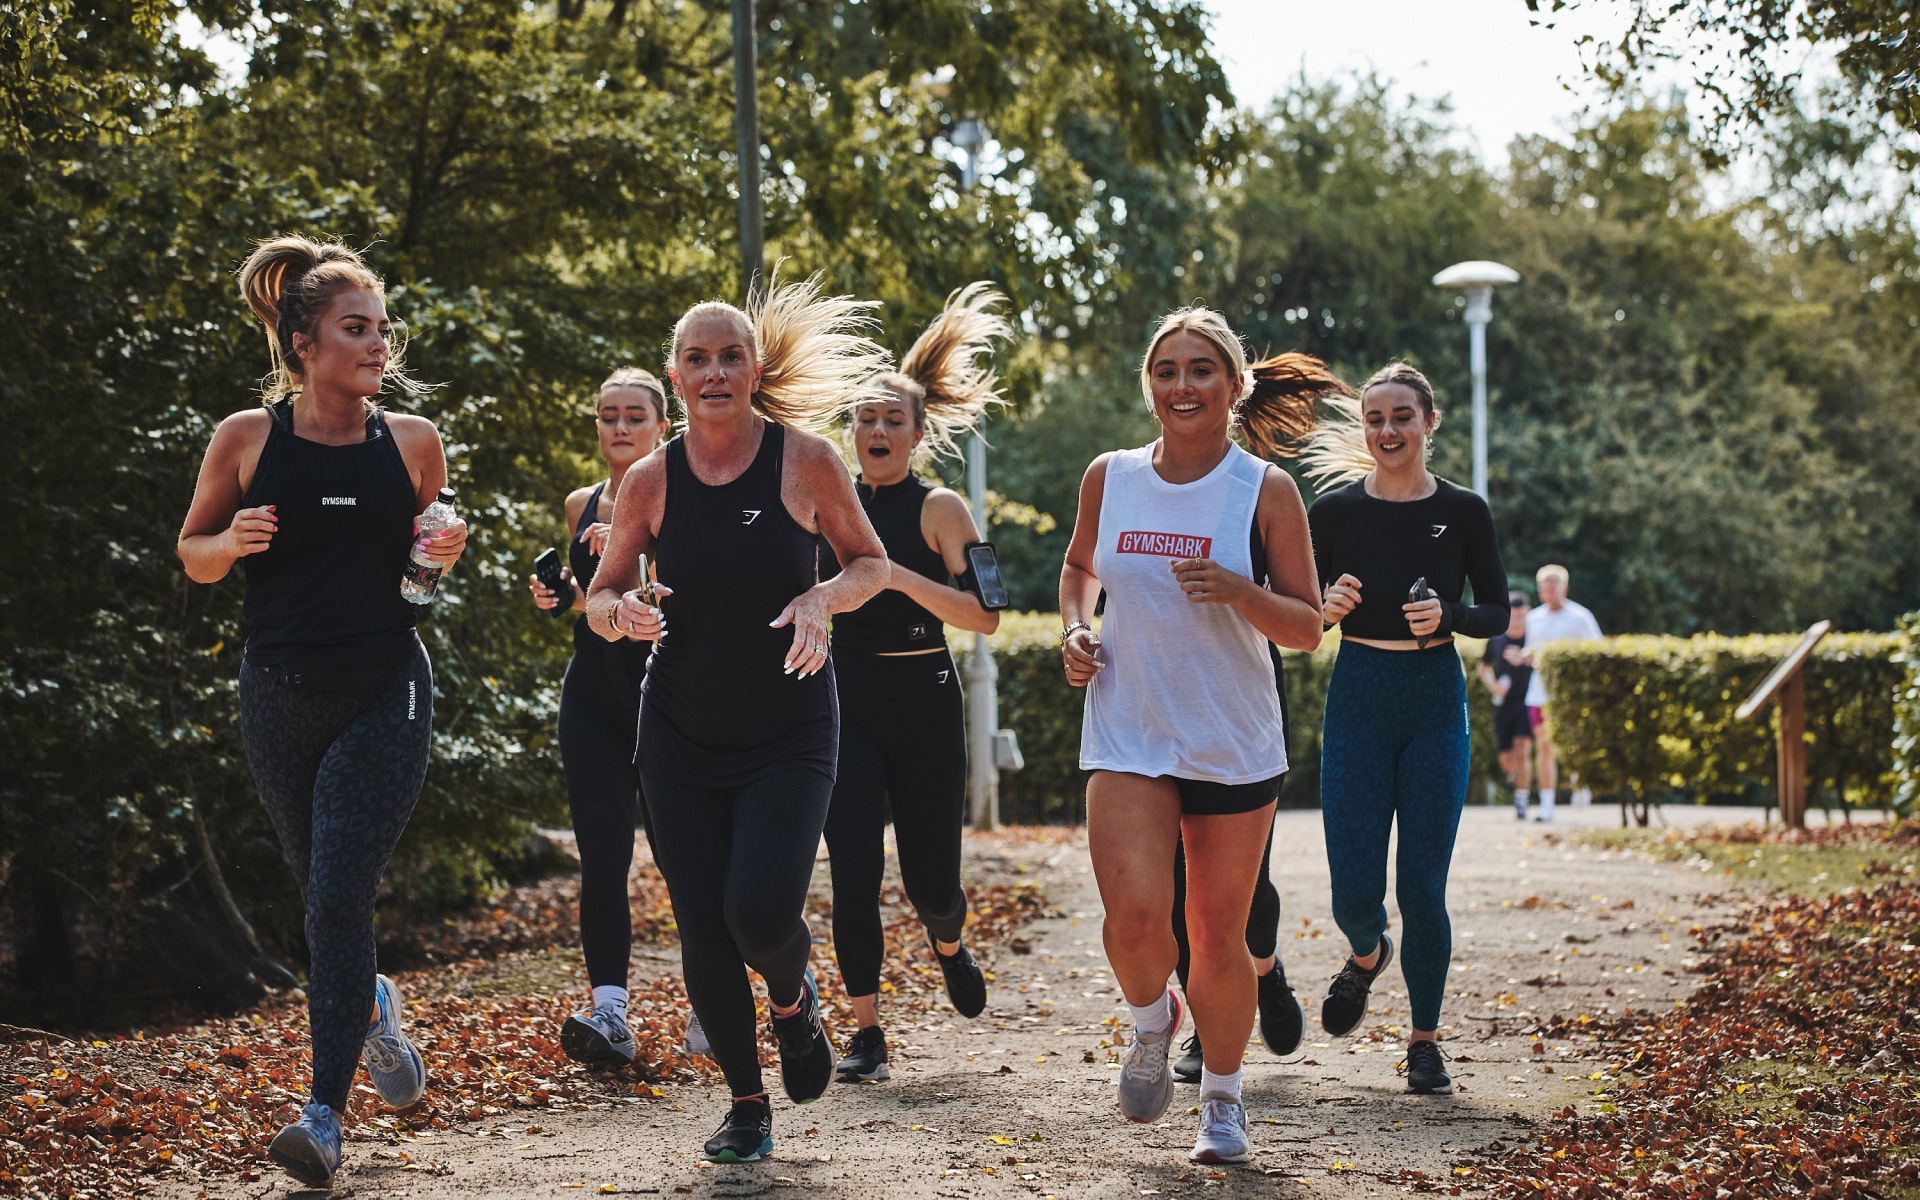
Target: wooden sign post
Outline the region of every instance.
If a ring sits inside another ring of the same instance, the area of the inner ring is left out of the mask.
[[[1831,621],[1823,620],[1811,626],[1791,652],[1771,672],[1736,711],[1736,719],[1750,719],[1762,711],[1770,698],[1778,703],[1779,713],[1777,740],[1777,793],[1783,824],[1791,828],[1805,828],[1806,786],[1804,739],[1805,725],[1805,688],[1802,668],[1813,650],[1831,629]]]

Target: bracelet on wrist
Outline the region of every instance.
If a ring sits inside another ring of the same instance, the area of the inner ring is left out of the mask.
[[[1063,630],[1060,636],[1060,644],[1062,648],[1076,630],[1084,629],[1091,632],[1093,627],[1088,622],[1076,620],[1069,623]]]

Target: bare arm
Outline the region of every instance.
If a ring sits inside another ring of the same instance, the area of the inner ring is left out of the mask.
[[[944,622],[975,633],[991,634],[998,628],[999,613],[985,609],[974,593],[948,586],[945,581],[931,580],[890,560],[889,589],[901,591]],[[939,553],[951,576],[962,576],[968,569],[964,547],[981,539],[971,513],[957,493],[940,487],[928,495],[922,509],[921,528],[929,546]]]
[[[1266,550],[1268,585],[1261,585],[1206,558],[1172,562],[1170,568],[1191,602],[1227,604],[1243,615],[1264,636],[1281,647],[1310,651],[1318,646],[1322,631],[1322,613],[1305,509],[1293,480],[1283,471],[1269,465],[1263,480],[1255,515]]]
[[[426,418],[405,414],[387,414],[386,421],[416,489],[416,514],[435,501],[440,490],[447,486],[448,478],[443,446],[436,427]],[[449,528],[417,543],[443,570],[450,569],[463,554],[468,536],[468,527],[463,518],[457,518]]]
[[[792,625],[794,638],[784,662],[787,671],[805,677],[823,668],[827,658],[829,614],[854,610],[885,588],[890,570],[883,546],[858,501],[853,482],[837,449],[823,438],[789,428],[786,433],[786,468],[782,483],[782,501],[801,526],[819,531],[843,567],[835,577],[817,583],[792,601],[772,624],[776,628]]]
[[[591,494],[592,488],[580,488],[569,494],[564,505],[564,527],[569,533],[578,527],[587,499]],[[543,585],[535,574],[528,576],[530,590],[537,606],[544,611],[552,609],[559,601],[554,592]],[[585,593],[578,581],[573,578],[570,569],[562,567],[561,578],[571,586],[568,607],[570,611],[583,611],[585,606]]]
[[[238,559],[267,550],[279,520],[271,506],[243,509],[239,508],[270,429],[271,416],[262,408],[234,414],[224,420],[214,433],[202,463],[191,504],[175,548],[190,580],[208,585],[224,578]]]
[[[638,594],[638,554],[653,554],[664,509],[667,473],[664,444],[628,471],[616,498],[611,533],[591,590],[583,604],[592,631],[610,642],[631,637],[655,641],[665,629],[660,608],[645,603]],[[672,589],[658,580],[657,592],[660,598],[671,594]]]
[[[1065,627],[1078,623],[1089,626],[1102,589],[1092,567],[1099,536],[1099,520],[1104,494],[1104,479],[1111,453],[1098,456],[1089,466],[1083,478],[1073,535],[1063,565],[1060,584],[1060,614]],[[1081,628],[1063,641],[1062,656],[1068,682],[1073,686],[1085,686],[1103,665],[1098,656],[1100,642],[1089,628]]]

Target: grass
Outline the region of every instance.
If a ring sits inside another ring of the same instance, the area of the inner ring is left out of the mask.
[[[1861,833],[1851,840],[1824,840],[1800,843],[1779,841],[1731,841],[1694,831],[1633,829],[1584,830],[1575,836],[1580,844],[1608,850],[1643,853],[1662,860],[1684,862],[1735,877],[1754,880],[1775,893],[1820,897],[1853,888],[1872,890],[1887,879],[1913,879],[1916,873],[1916,853],[1910,846],[1880,842],[1877,828],[1861,825]]]

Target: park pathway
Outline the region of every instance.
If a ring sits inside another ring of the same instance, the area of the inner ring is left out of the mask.
[[[1532,1035],[1549,1018],[1666,1008],[1689,991],[1690,926],[1722,918],[1735,897],[1700,895],[1727,878],[1572,844],[1572,826],[1618,824],[1617,810],[1564,811],[1558,827],[1516,823],[1509,809],[1468,809],[1453,864],[1454,965],[1443,1033],[1461,1093],[1451,1098],[1407,1096],[1396,1072],[1408,1010],[1397,967],[1376,989],[1370,1018],[1354,1036],[1329,1040],[1317,1025],[1318,998],[1346,952],[1330,920],[1322,833],[1317,812],[1281,812],[1272,872],[1283,899],[1281,954],[1310,1019],[1302,1050],[1283,1062],[1257,1046],[1248,1056],[1246,1087],[1255,1156],[1247,1167],[1192,1168],[1184,1158],[1193,1136],[1197,1087],[1182,1086],[1163,1124],[1131,1126],[1116,1113],[1108,1020],[1124,1013],[1100,948],[1100,906],[1081,836],[1070,844],[969,844],[978,875],[1033,878],[1060,912],[1025,929],[1027,952],[997,951],[992,1008],[972,1023],[944,1011],[890,1028],[896,1077],[886,1085],[838,1086],[806,1109],[775,1099],[776,1155],[760,1164],[718,1168],[698,1162],[698,1150],[725,1105],[718,1081],[666,1085],[659,1099],[618,1099],[585,1111],[537,1113],[390,1144],[355,1139],[340,1189],[362,1197],[561,1197],[577,1195],[920,1197],[1360,1196],[1400,1191],[1410,1172],[1474,1193],[1473,1150],[1528,1137],[1548,1112],[1588,1098],[1608,1052],[1597,1043]],[[261,1197],[300,1191],[272,1173],[255,1183],[223,1180],[162,1190],[166,1196]]]

